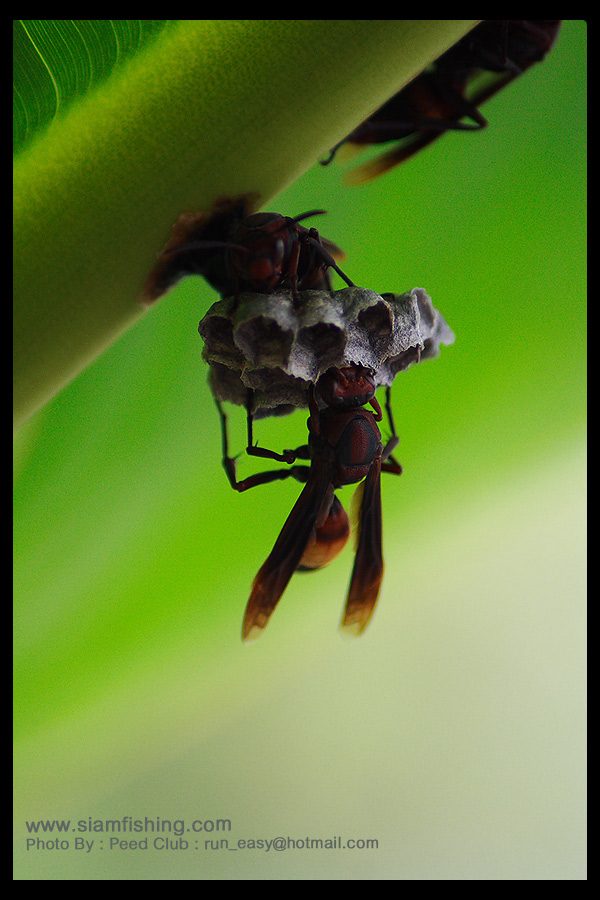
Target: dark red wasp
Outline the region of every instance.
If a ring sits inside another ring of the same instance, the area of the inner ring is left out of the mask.
[[[399,145],[348,174],[347,180],[353,182],[368,181],[406,160],[450,130],[480,130],[488,124],[478,109],[483,103],[537,62],[542,61],[553,46],[560,27],[560,20],[484,20],[428,68],[382,106],[366,121],[333,148],[323,165],[330,163],[341,146],[346,143],[357,146],[399,141]]]
[[[393,421],[388,387],[386,404],[392,435],[383,447],[377,422],[382,420],[382,409],[375,397],[375,381],[371,370],[357,365],[342,368],[332,368],[320,377],[312,393],[308,423],[309,444],[279,454],[253,446],[251,403],[248,404],[248,453],[289,463],[291,468],[260,473],[240,481],[236,479],[235,460],[229,456],[226,420],[221,404],[217,401],[222,423],[223,464],[232,487],[240,492],[261,484],[292,477],[305,485],[269,556],[255,577],[245,614],[242,633],[243,640],[252,640],[261,634],[295,570],[320,568],[337,556],[347,541],[350,531],[348,517],[335,493],[338,488],[364,481],[357,550],[342,625],[358,635],[365,629],[374,611],[383,575],[380,475],[382,471],[401,474],[402,468],[391,455],[398,442]],[[297,459],[310,459],[310,465],[293,465]],[[374,411],[364,409],[368,403]]]
[[[312,216],[324,214],[325,210],[311,210],[293,218],[270,212],[248,214],[251,207],[248,197],[218,202],[209,216],[181,217],[175,228],[174,234],[159,258],[146,287],[146,299],[156,299],[184,276],[194,274],[202,275],[223,297],[236,296],[243,292],[271,293],[281,290],[290,290],[296,301],[300,290],[333,290],[328,269],[334,269],[349,286],[354,285],[337,265],[333,256],[341,258],[344,253],[334,244],[321,238],[316,228],[306,228],[299,223]]]

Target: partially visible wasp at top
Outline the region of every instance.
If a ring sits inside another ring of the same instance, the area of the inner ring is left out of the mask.
[[[356,147],[393,141],[399,142],[395,147],[347,174],[344,180],[348,183],[361,183],[375,178],[408,159],[450,130],[472,131],[484,128],[488,124],[479,109],[483,103],[537,62],[542,61],[554,45],[560,28],[561,20],[484,20],[422,73],[395,95],[332,149],[321,165],[329,165],[341,146],[347,143]]]
[[[306,228],[299,222],[311,217],[324,214],[325,210],[310,210],[293,218],[270,212],[252,213],[252,198],[248,195],[239,198],[217,201],[209,214],[182,215],[174,227],[173,235],[160,255],[145,287],[144,300],[150,304],[187,275],[202,275],[222,297],[238,297],[242,292],[271,293],[281,290],[290,290],[295,303],[299,303],[298,292],[308,290],[333,290],[329,269],[336,271],[348,286],[355,286],[334,261],[344,256],[340,248],[320,236],[316,228]]]

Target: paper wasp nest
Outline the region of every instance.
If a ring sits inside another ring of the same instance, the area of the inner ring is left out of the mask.
[[[253,407],[259,416],[287,414],[295,408],[308,406],[311,385],[329,368],[358,364],[373,369],[378,385],[390,385],[397,373],[418,362],[438,355],[440,344],[452,344],[455,336],[424,290],[417,288],[402,295],[376,293],[359,287],[348,287],[335,292],[307,291],[299,293],[300,303],[295,307],[289,290],[271,294],[242,293],[237,302],[231,297],[215,303],[200,322],[199,332],[205,343],[202,357],[210,364],[209,385],[216,398],[241,405],[246,405],[249,388],[253,390]]]

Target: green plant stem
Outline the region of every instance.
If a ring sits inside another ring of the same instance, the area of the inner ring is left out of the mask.
[[[184,210],[208,208],[216,198],[250,192],[258,194],[262,205],[317,161],[329,148],[476,24],[476,20],[250,20],[196,20],[176,23],[105,83],[58,120],[19,157],[15,166],[14,424],[26,420],[144,313],[139,298],[141,287],[176,218]]]

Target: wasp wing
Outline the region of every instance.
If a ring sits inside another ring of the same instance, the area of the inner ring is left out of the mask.
[[[333,242],[321,236],[321,241],[323,246],[328,252],[333,259],[341,261],[345,259],[346,255],[344,251],[337,245]]]
[[[446,131],[434,131],[424,134],[419,134],[413,139],[403,142],[389,151],[376,157],[346,173],[343,178],[344,183],[350,185],[360,184],[373,180],[408,159],[443,135]]]
[[[243,641],[251,641],[260,636],[294,572],[298,567],[311,536],[320,511],[327,498],[332,476],[330,464],[313,460],[306,484],[290,513],[276,542],[269,556],[255,577],[250,597],[246,608],[242,632]]]
[[[381,460],[377,459],[372,465],[364,482],[360,519],[357,551],[342,624],[343,628],[354,634],[359,635],[366,629],[375,608],[383,576],[381,489]]]

